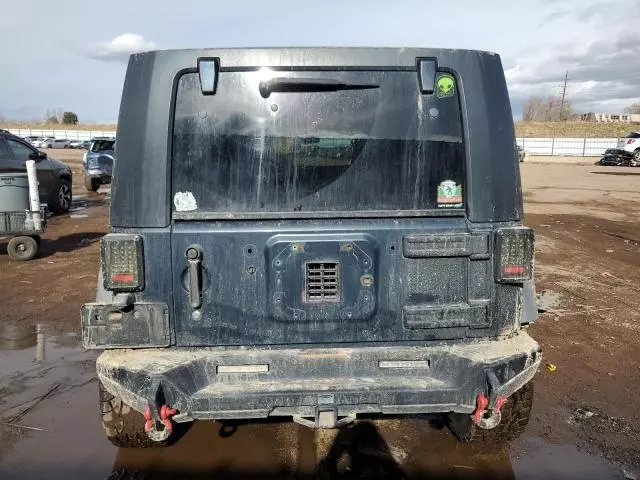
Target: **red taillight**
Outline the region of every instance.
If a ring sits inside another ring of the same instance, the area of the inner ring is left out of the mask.
[[[525,274],[526,271],[526,267],[522,265],[503,265],[502,268],[502,273],[505,275],[521,275]]]
[[[126,283],[130,283],[134,281],[135,279],[135,274],[131,273],[117,273],[111,275],[111,279],[112,283],[117,283],[121,284]]]
[[[516,228],[507,228],[497,230],[495,234],[496,281],[502,283],[521,283],[532,278],[533,268],[533,257],[534,235],[532,229],[521,227]]]
[[[627,144],[631,144],[635,143],[636,140],[634,139],[629,139],[627,142]]]
[[[125,292],[138,291],[144,288],[143,246],[141,237],[137,235],[119,234],[110,234],[103,237],[101,244],[101,250],[104,288],[113,291],[121,291]]]

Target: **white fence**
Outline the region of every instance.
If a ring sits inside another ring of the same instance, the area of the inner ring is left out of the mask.
[[[88,141],[95,137],[115,137],[116,131],[81,130],[54,130],[32,129],[13,129],[9,128],[8,130],[12,133],[21,137],[33,136],[44,137],[51,137],[59,139],[64,139],[84,141]]]
[[[618,138],[517,138],[518,145],[531,154],[544,155],[583,156],[601,156],[606,149],[617,147]],[[31,136],[39,136],[82,141],[89,140],[94,137],[115,137],[116,131],[68,130],[15,129],[9,129],[10,132],[22,137]]]
[[[524,149],[528,153],[540,155],[586,156],[601,156],[608,149],[612,149],[617,148],[618,138],[517,138],[518,145]]]

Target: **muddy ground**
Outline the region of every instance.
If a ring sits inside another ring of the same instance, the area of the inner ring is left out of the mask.
[[[98,239],[106,232],[110,190],[104,186],[96,194],[83,192],[79,153],[55,151],[53,155],[69,162],[74,170],[74,210],[69,214],[53,218],[44,237],[41,257],[26,263],[11,262],[4,252],[5,240],[0,239],[0,323],[9,339],[0,337],[0,478],[174,478],[188,473],[197,478],[498,478],[640,478],[640,416],[636,397],[640,386],[640,225],[640,169],[569,165],[522,164],[526,224],[536,229],[536,285],[549,305],[529,333],[541,343],[544,354],[543,366],[537,375],[533,416],[525,436],[508,446],[459,446],[435,419],[366,421],[343,431],[316,432],[288,423],[269,422],[240,426],[230,434],[212,422],[197,423],[177,445],[162,451],[116,450],[103,437],[97,411],[97,396],[93,365],[96,354],[79,349],[79,306],[94,297],[99,257]],[[36,364],[33,327],[37,322],[45,326],[47,344],[45,361]]]

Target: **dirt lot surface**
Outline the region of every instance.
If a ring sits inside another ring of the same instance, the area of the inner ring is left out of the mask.
[[[74,207],[72,213],[53,218],[44,236],[41,256],[30,263],[11,262],[4,252],[4,239],[0,241],[0,478],[90,479],[195,478],[565,478],[640,478],[640,417],[636,395],[640,387],[640,290],[638,286],[640,259],[640,169],[570,165],[522,164],[526,224],[536,229],[536,285],[546,310],[529,332],[543,347],[543,364],[536,378],[534,411],[526,434],[511,445],[471,447],[457,444],[448,432],[432,418],[363,421],[340,431],[314,431],[289,423],[270,422],[241,425],[230,433],[214,422],[198,422],[182,440],[168,450],[117,450],[104,439],[99,421],[94,366],[95,353],[79,349],[79,308],[94,297],[99,257],[98,239],[106,232],[110,189],[103,187],[93,195],[83,191],[78,152],[52,155],[71,163],[74,170]],[[34,327],[38,322],[45,327],[46,359],[36,363]]]

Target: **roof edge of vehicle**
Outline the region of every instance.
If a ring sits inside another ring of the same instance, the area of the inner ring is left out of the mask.
[[[461,54],[494,57],[499,56],[496,52],[482,50],[417,47],[378,47],[320,46],[298,47],[258,47],[236,48],[210,48],[153,50],[132,54],[129,61],[134,62],[145,57],[156,57],[180,55],[190,56],[195,55],[199,57],[220,57],[225,60],[221,67],[290,66],[333,66],[352,67],[415,66],[416,57],[437,57],[443,55]]]

